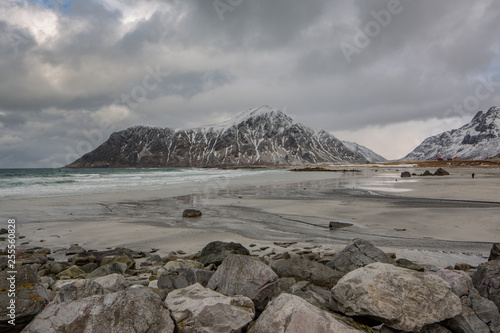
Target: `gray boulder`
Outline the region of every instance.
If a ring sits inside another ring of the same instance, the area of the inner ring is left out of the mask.
[[[99,284],[93,281],[83,279],[81,280],[74,281],[61,287],[54,300],[56,302],[60,303],[72,301],[91,296],[104,294],[104,288]]]
[[[180,268],[188,268],[203,269],[204,265],[201,263],[197,261],[190,260],[176,259],[178,260],[170,261],[163,266],[167,270],[175,269]]]
[[[270,302],[249,332],[256,333],[289,333],[322,332],[331,332],[354,333],[365,332],[360,329],[349,325],[331,313],[319,309],[297,296],[285,293],[282,294]]]
[[[200,258],[200,262],[205,266],[211,264],[220,265],[225,258],[230,254],[250,255],[250,251],[238,243],[230,242],[230,243],[218,241],[214,241],[206,245],[202,250]]]
[[[177,328],[176,332],[182,333],[186,332],[242,332],[253,319],[255,315],[254,305],[249,298],[242,296],[229,297],[204,287],[198,283],[187,287],[172,291],[166,297],[165,302],[170,310]]]
[[[332,290],[332,304],[333,308],[349,316],[368,316],[378,320],[393,328],[405,331],[417,332],[426,325],[436,323],[461,314],[462,306],[460,300],[452,291],[450,285],[438,276],[414,271],[382,263],[374,263],[364,267],[360,268],[345,275]]]
[[[299,281],[303,280],[311,282],[319,286],[330,288],[337,283],[337,282],[344,274],[320,263],[304,259],[297,256],[295,256],[290,259],[284,259],[273,261],[271,264],[271,268],[277,273],[279,277],[292,277]]]
[[[329,267],[338,271],[346,273],[369,264],[377,262],[388,263],[393,263],[394,261],[385,253],[381,250],[375,247],[371,242],[361,239],[355,239],[346,247],[340,252],[334,256],[332,260],[326,265]]]
[[[246,296],[253,300],[259,299],[259,293],[262,288],[269,283],[276,281],[278,277],[271,268],[257,259],[249,256],[230,254],[224,260],[217,270],[213,275],[208,284],[208,288],[221,293],[227,296],[240,295]]]
[[[449,283],[454,293],[460,298],[462,305],[462,310],[461,314],[453,318],[449,319],[445,322],[446,326],[456,332],[469,333],[479,333],[500,332],[500,314],[494,303],[478,294],[477,290],[474,288],[471,277],[466,273],[462,271],[442,270],[434,273],[442,278]]]
[[[488,261],[499,260],[500,258],[500,243],[497,243],[493,244]]]
[[[290,293],[294,295],[298,296],[302,298],[313,305],[323,310],[332,311],[334,310],[330,304],[331,292],[320,287],[314,285],[307,281],[299,281],[291,287]]]
[[[103,287],[105,291],[110,292],[115,292],[123,290],[130,286],[130,282],[128,282],[122,274],[114,273],[108,275],[96,278],[93,281],[99,284]]]
[[[500,310],[500,260],[493,260],[479,265],[476,272],[472,276],[473,283],[475,287],[479,292],[480,295],[487,298],[495,303]]]
[[[439,168],[435,171],[434,175],[437,176],[443,176],[450,175],[448,174],[450,173],[445,170],[441,168]]]
[[[88,297],[64,303],[51,302],[25,329],[23,333],[57,332],[61,333],[94,332],[121,333],[125,332],[144,333],[148,332],[173,333],[175,326],[168,309],[164,305],[159,297],[146,287],[127,288],[121,292]]]
[[[424,272],[425,271],[425,267],[409,260],[402,258],[396,260],[396,265],[403,268],[412,269],[412,270]]]
[[[407,171],[405,171],[401,173],[401,178],[409,178],[411,177],[411,173]]]
[[[161,289],[173,290],[186,287],[192,285],[199,282],[202,286],[206,287],[214,272],[206,270],[190,268],[176,268],[178,269],[171,270],[160,275],[157,286]]]
[[[290,278],[284,277],[286,278],[279,278],[275,281],[267,284],[260,289],[257,296],[257,299],[254,300],[254,302],[256,309],[262,311],[271,300],[277,296],[284,292],[290,293],[292,287],[296,282],[294,278]]]
[[[40,278],[37,273],[38,265],[24,265],[16,268],[16,274],[11,274],[8,269],[0,271],[0,331],[4,332],[8,332],[14,327],[8,322],[15,318],[15,326],[13,332],[20,332],[45,306],[51,298],[46,288],[41,285]],[[11,300],[15,300],[15,309],[8,309],[11,307]],[[16,277],[13,281],[12,276]]]
[[[122,275],[126,272],[127,268],[127,264],[124,263],[114,262],[100,267],[96,269],[87,275],[87,278],[94,278],[109,275],[115,273],[122,274]]]

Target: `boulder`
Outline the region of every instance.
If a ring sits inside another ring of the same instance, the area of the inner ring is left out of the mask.
[[[165,270],[170,270],[180,268],[188,268],[203,269],[204,265],[201,263],[197,261],[190,260],[176,259],[178,260],[168,262],[168,263],[164,265]]]
[[[56,332],[63,333],[86,332],[98,332],[121,333],[125,332],[144,333],[148,332],[173,333],[175,326],[168,309],[163,304],[160,298],[148,288],[144,287],[130,288],[120,292],[102,295],[98,295],[63,303],[51,302],[25,329],[22,333]]]
[[[70,265],[66,263],[54,262],[50,267],[49,272],[56,275],[67,269],[69,266]]]
[[[422,176],[432,176],[433,174],[428,170],[427,170],[422,174],[420,175]]]
[[[213,275],[208,284],[208,288],[221,293],[227,296],[240,295],[246,296],[253,300],[259,299],[259,293],[262,287],[269,283],[276,281],[278,277],[271,268],[257,259],[249,256],[230,254],[224,260],[217,270]]]
[[[76,279],[74,278],[85,276],[86,273],[78,267],[74,265],[73,265],[56,275],[58,279]]]
[[[499,260],[500,258],[500,243],[497,243],[493,244],[488,261]]]
[[[425,267],[409,260],[402,258],[396,260],[396,265],[403,268],[411,269],[417,271],[421,271],[421,272],[425,271]]]
[[[165,302],[170,310],[177,328],[176,332],[182,333],[187,332],[242,332],[253,319],[255,315],[254,305],[249,298],[242,296],[229,297],[204,287],[198,283],[182,289],[178,289],[171,292],[167,295]]]
[[[72,245],[66,252],[65,254],[68,256],[86,252],[86,250],[80,246],[76,245]]]
[[[401,173],[401,178],[409,178],[411,177],[411,173],[407,171],[405,171]]]
[[[99,284],[95,282],[90,280],[83,279],[81,280],[74,281],[61,287],[59,291],[54,300],[56,302],[62,303],[72,301],[91,296],[104,294],[104,288]]]
[[[230,243],[218,241],[214,241],[206,245],[202,250],[200,258],[200,262],[205,266],[211,264],[220,265],[225,258],[230,254],[250,255],[249,251],[239,243],[230,242]]]
[[[178,268],[161,274],[158,280],[158,288],[163,289],[172,290],[186,287],[192,285],[196,283],[200,283],[204,287],[206,287],[214,272],[212,271],[190,268]]]
[[[109,275],[115,273],[121,274],[123,275],[127,269],[127,264],[123,263],[114,262],[100,267],[96,269],[89,274],[88,273],[87,278],[92,278],[104,276]]]
[[[478,294],[477,290],[474,288],[471,277],[466,273],[462,271],[441,270],[434,273],[442,278],[449,283],[454,293],[460,298],[462,305],[462,310],[461,314],[453,318],[446,320],[444,324],[453,331],[467,333],[483,332],[487,333],[492,332],[500,332],[500,314],[494,303]]]
[[[314,285],[307,281],[299,281],[291,287],[290,293],[294,295],[298,296],[302,298],[313,305],[323,310],[334,311],[330,303],[331,293],[329,291]]]
[[[130,258],[129,256],[109,256],[101,258],[100,265],[103,266],[115,262],[121,263],[125,263],[127,266],[127,268],[134,268],[135,266],[135,260]]]
[[[332,290],[332,304],[333,308],[349,316],[368,316],[380,321],[393,328],[405,331],[417,332],[426,325],[436,323],[460,315],[462,308],[460,300],[452,291],[450,285],[441,278],[437,276],[394,266],[390,264],[375,263],[355,270],[345,275]]]
[[[476,272],[472,276],[473,283],[475,287],[479,292],[480,295],[487,298],[495,303],[500,310],[500,260],[493,260],[479,265]]]
[[[256,333],[289,333],[322,332],[331,332],[354,333],[365,332],[360,329],[349,325],[331,313],[319,309],[297,296],[285,293],[282,294],[270,302],[255,323],[249,332]]]
[[[185,209],[183,212],[182,217],[185,218],[201,217],[202,215],[201,211],[194,209]]]
[[[262,287],[259,291],[257,297],[254,301],[255,306],[257,310],[262,311],[271,300],[277,296],[284,292],[286,293],[290,293],[292,287],[296,282],[294,278],[284,277],[286,278],[278,278],[277,280],[267,284]]]
[[[448,174],[450,173],[445,170],[441,168],[439,168],[435,171],[434,175],[437,176],[443,176],[450,175]]]
[[[393,263],[394,261],[385,253],[381,250],[375,247],[371,242],[361,239],[355,239],[346,247],[340,252],[334,256],[332,260],[326,266],[341,272],[346,273],[369,264],[377,262],[388,263]]]
[[[330,221],[329,224],[329,228],[330,230],[334,230],[344,228],[349,227],[353,225],[352,223],[340,222]]]
[[[19,332],[44,308],[51,298],[46,288],[42,286],[37,271],[38,265],[25,265],[16,268],[16,274],[9,273],[9,269],[0,271],[0,331],[5,332]],[[14,312],[15,318],[14,322],[15,326],[13,331],[13,325],[8,323],[13,319],[9,308],[11,300],[15,300],[15,308]],[[14,276],[15,280],[10,279],[12,276]],[[12,294],[14,291],[15,295]]]
[[[115,292],[123,290],[130,286],[130,284],[125,278],[122,274],[115,273],[104,276],[95,278],[93,281],[99,284],[103,287],[105,291],[111,292]]]
[[[295,256],[290,259],[283,259],[271,262],[272,269],[276,272],[279,277],[292,277],[299,281],[303,280],[311,282],[319,286],[330,288],[337,283],[337,282],[344,274],[329,267],[323,264],[316,262],[300,258],[300,257]]]

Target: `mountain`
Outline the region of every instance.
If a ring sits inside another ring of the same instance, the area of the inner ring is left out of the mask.
[[[354,152],[356,152],[360,154],[369,162],[385,162],[388,160],[383,157],[382,156],[377,154],[368,148],[364,146],[358,144],[354,142],[344,141],[341,142],[350,150]]]
[[[479,111],[470,122],[460,128],[449,131],[427,138],[416,148],[409,154],[402,159],[404,160],[429,160],[441,158],[445,159],[458,157],[462,159],[484,159],[500,157],[500,108],[496,107],[491,107],[486,113]]]
[[[133,127],[112,134],[107,141],[93,151],[86,154],[67,167],[175,167],[184,166],[195,167],[277,165],[298,165],[322,163],[358,163],[367,161],[362,154],[350,150],[334,136],[322,130],[317,131],[296,123],[281,111],[265,106],[242,112],[231,120],[220,124],[198,128],[181,130],[140,126]]]

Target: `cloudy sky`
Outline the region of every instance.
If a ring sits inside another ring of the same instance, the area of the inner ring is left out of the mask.
[[[345,140],[356,141],[391,159],[403,157],[428,136],[461,126],[478,111],[500,103],[500,2],[493,0],[412,0],[329,1],[320,0],[0,0],[0,167],[58,167],[71,162],[82,154],[95,148],[113,132],[134,125],[186,128],[223,121],[244,110],[266,104],[282,109],[297,121],[314,128],[322,128]]]

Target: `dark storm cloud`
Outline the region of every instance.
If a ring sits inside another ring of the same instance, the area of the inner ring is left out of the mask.
[[[491,0],[472,2],[464,0],[446,1],[385,0],[338,2],[323,0],[240,0],[151,0],[138,2],[129,0],[74,0],[58,6],[35,5],[33,1],[11,1],[0,4],[0,31],[0,166],[65,164],[68,157],[93,148],[113,131],[137,124],[178,127],[197,126],[222,120],[242,110],[264,104],[287,108],[287,112],[307,125],[332,131],[360,130],[372,126],[403,126],[410,121],[427,122],[446,117],[465,117],[498,102],[500,47],[497,35],[500,30],[500,4]],[[475,98],[475,92],[481,81],[487,80],[492,75],[492,91],[487,98]],[[404,155],[407,151],[391,151],[388,144],[374,149],[383,154]],[[407,132],[422,138],[428,133],[414,132]],[[462,106],[463,111],[454,109],[454,105]],[[467,108],[466,103],[478,104]]]

